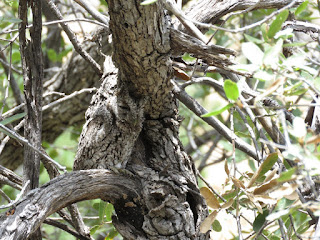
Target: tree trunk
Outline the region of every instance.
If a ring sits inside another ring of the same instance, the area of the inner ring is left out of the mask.
[[[170,80],[172,71],[170,56],[170,21],[164,10],[160,1],[152,5],[142,6],[138,0],[108,0],[110,19],[110,28],[113,36],[114,52],[113,60],[118,69],[112,69],[109,63],[109,71],[104,73],[104,79],[101,87],[93,98],[91,105],[86,114],[87,121],[83,129],[75,162],[75,169],[107,168],[123,173],[121,169],[125,168],[124,174],[131,175],[138,177],[141,188],[138,199],[125,198],[121,201],[113,202],[117,215],[112,221],[122,236],[128,239],[205,239],[205,235],[199,233],[199,225],[207,214],[206,206],[197,186],[196,174],[192,161],[184,151],[180,142],[178,132],[180,119],[178,113],[177,102],[173,96]]]

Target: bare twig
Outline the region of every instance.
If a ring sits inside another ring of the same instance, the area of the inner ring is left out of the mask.
[[[0,128],[6,132],[6,134],[10,135],[10,137],[12,137],[17,140],[24,145],[25,145],[31,148],[47,160],[51,162],[53,164],[57,166],[59,170],[64,171],[66,171],[66,167],[61,165],[57,162],[55,161],[47,155],[45,154],[40,150],[31,144],[23,137],[19,135],[19,134],[8,128],[5,125],[1,124],[0,123]]]
[[[93,16],[92,17],[102,23],[107,27],[109,26],[109,18],[106,16],[102,14],[93,7],[92,8],[92,4],[87,2],[86,0],[73,0],[77,3],[82,7],[89,13]]]
[[[162,0],[163,3],[166,9],[173,13],[181,22],[191,33],[192,35],[196,37],[204,43],[207,43],[208,41],[207,39],[202,33],[187,17],[177,5],[175,1],[173,0]]]
[[[4,209],[9,208],[15,205],[25,193],[28,187],[29,187],[30,181],[28,180],[23,187],[20,192],[17,196],[15,200],[6,205],[4,205],[0,206],[0,209]]]
[[[214,117],[211,117],[203,118],[200,116],[207,113],[207,112],[198,102],[191,97],[183,90],[177,85],[174,83],[174,93],[177,98],[192,111],[199,117],[201,118],[210,125],[214,128],[230,142],[232,142],[232,134],[229,128],[222,124],[219,120]],[[246,153],[250,156],[257,160],[258,160],[258,157],[254,148],[250,145],[245,142],[240,138],[236,136],[235,137],[235,144],[238,149]]]
[[[71,30],[67,24],[64,23],[66,22],[61,22],[60,24],[63,29],[66,33],[68,37],[73,45],[75,49],[83,58],[87,60],[97,73],[102,76],[102,71],[100,65],[83,49],[80,45],[76,37],[76,36]],[[52,0],[47,0],[47,2],[52,12],[56,17],[56,18],[61,20],[64,18],[63,17],[59,10],[53,2]]]
[[[85,236],[84,236],[75,231],[67,225],[59,222],[53,219],[49,218],[48,217],[45,221],[44,219],[44,223],[61,229],[69,233],[74,236],[78,239],[83,240],[89,240],[92,238]]]

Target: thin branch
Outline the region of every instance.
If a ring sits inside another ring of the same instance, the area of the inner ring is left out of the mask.
[[[9,208],[16,205],[17,203],[20,199],[26,192],[27,188],[29,187],[30,181],[31,180],[28,180],[23,187],[20,192],[17,196],[15,200],[6,205],[4,205],[0,206],[0,209],[4,209]]]
[[[58,228],[69,233],[74,236],[78,239],[83,240],[91,240],[91,238],[86,236],[84,236],[75,231],[67,225],[59,222],[53,219],[49,218],[48,217],[45,221],[44,219],[44,223]]]
[[[73,0],[77,3],[82,7],[89,13],[93,16],[92,17],[102,23],[108,28],[109,24],[109,18],[106,16],[102,14],[93,7],[92,8],[92,4],[87,2],[86,0]]]
[[[47,160],[51,162],[53,164],[59,168],[59,170],[66,172],[66,167],[61,165],[57,162],[55,161],[47,155],[42,152],[42,151],[38,149],[28,142],[28,140],[27,140],[14,131],[6,127],[5,125],[1,124],[0,123],[0,128],[7,134],[11,137],[12,137],[17,140],[24,145],[25,145],[31,148]]]
[[[188,18],[187,16],[186,18],[187,20],[203,28],[210,28],[223,31],[232,33],[236,33],[243,32],[255,27],[261,26],[261,25],[280,13],[285,10],[290,8],[294,6],[298,0],[293,0],[292,2],[280,9],[276,11],[275,11],[263,19],[257,22],[246,26],[241,28],[231,29],[229,29],[221,27],[211,24],[198,22]]]
[[[76,36],[71,30],[67,24],[64,23],[66,22],[61,22],[60,25],[63,29],[67,35],[69,39],[73,45],[75,49],[85,60],[89,62],[96,72],[98,74],[101,76],[102,76],[102,71],[100,65],[83,49],[80,45],[76,37]],[[53,2],[52,0],[47,0],[47,2],[52,12],[56,17],[56,18],[61,20],[64,18],[63,17],[59,10]]]
[[[100,22],[93,20],[85,18],[73,18],[69,19],[65,19],[57,20],[46,22],[43,23],[43,26],[47,26],[57,24],[72,22],[78,22],[80,21],[87,22],[98,25],[107,29],[108,29],[108,25],[106,25]],[[0,32],[0,36],[2,34],[6,34],[16,32],[19,30],[17,29],[13,29],[9,30]],[[26,28],[31,28],[34,26],[31,24],[29,25],[27,25]],[[13,41],[11,40],[7,40],[11,42]],[[2,51],[1,49],[0,51]]]
[[[177,98],[193,112],[199,117],[206,122],[215,129],[230,142],[232,142],[232,134],[229,128],[228,128],[217,119],[218,118],[212,117],[202,118],[201,115],[206,114],[208,111],[201,106],[196,100],[191,97],[183,90],[177,85],[174,83],[174,93]],[[258,161],[258,157],[255,150],[252,146],[248,144],[240,138],[236,136],[235,137],[235,144],[238,149],[244,152]]]
[[[173,13],[180,21],[191,33],[194,36],[200,40],[204,43],[207,43],[208,40],[207,39],[202,33],[187,17],[182,11],[174,0],[162,0],[163,3],[166,9]]]

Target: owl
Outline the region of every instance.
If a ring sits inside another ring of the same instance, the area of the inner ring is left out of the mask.
[[[116,70],[104,75],[103,82],[101,86],[93,97],[90,105],[86,113],[86,121],[81,134],[74,164],[74,170],[89,169],[106,169],[117,168],[124,169],[129,159],[135,143],[142,129],[143,117],[143,100],[131,97],[125,84],[119,84],[117,78],[118,75]]]

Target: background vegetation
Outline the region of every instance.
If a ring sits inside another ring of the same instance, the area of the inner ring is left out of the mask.
[[[237,54],[232,60],[235,64],[229,67],[244,76],[236,83],[227,79],[225,75],[189,54],[182,56],[185,67],[183,75],[192,80],[184,81],[181,76],[176,75],[174,81],[188,93],[210,112],[200,118],[185,105],[180,104],[180,114],[184,119],[181,125],[180,136],[187,152],[192,158],[199,171],[199,182],[202,194],[206,199],[211,213],[202,225],[203,232],[211,226],[213,239],[306,239],[316,236],[315,230],[320,212],[318,184],[318,178],[320,167],[319,125],[316,120],[320,115],[318,97],[320,91],[319,60],[319,1],[306,1],[297,6],[286,9],[261,9],[249,11],[240,11],[227,15],[216,25],[225,28],[220,31],[209,27],[205,34],[214,44],[235,50]],[[16,81],[22,95],[23,89],[19,43],[17,39],[18,17],[18,2],[13,0],[0,1],[0,116],[1,123],[11,126],[12,122],[6,123],[1,116],[11,109],[20,104],[8,81],[8,76],[12,73],[10,81]],[[95,239],[120,239],[111,222],[113,206],[98,199],[79,203],[80,210]],[[78,124],[64,129],[63,133],[51,143],[43,142],[44,147],[49,156],[71,171],[81,129]],[[244,152],[239,150],[205,122],[206,117],[214,116],[232,130],[232,137],[237,136],[255,147],[261,159],[266,158],[263,163],[254,160]],[[59,41],[59,51],[49,48],[43,40],[43,50],[49,61],[55,63],[58,68],[70,58],[73,47],[65,36]],[[65,18],[92,18],[89,14],[73,1],[59,0],[59,5]],[[54,226],[43,224],[42,231],[44,239],[77,239],[71,235]],[[284,137],[284,141],[275,142],[259,120],[262,116],[272,120],[272,127],[280,130]],[[0,205],[8,204],[6,196],[14,200],[19,191],[0,179],[1,187]],[[79,39],[86,39],[93,26],[87,27],[82,20],[71,24]],[[41,165],[40,184],[44,184],[50,180],[45,168]],[[94,4],[101,13],[107,12],[107,4],[102,0]],[[5,143],[5,133],[0,133],[0,160]],[[263,109],[266,115],[248,114],[250,109]],[[18,175],[22,175],[22,166],[12,169]],[[60,221],[60,217],[55,213],[51,218],[56,221]],[[47,37],[48,30],[44,26],[43,39]],[[315,110],[312,114],[307,117],[308,111],[313,106]],[[198,71],[196,66],[203,67],[204,71]],[[11,67],[10,71],[5,67],[8,63]],[[245,98],[241,93],[249,91]],[[311,118],[308,124],[304,122]],[[7,208],[0,211],[7,212]]]

